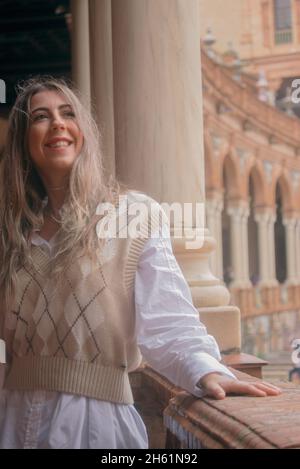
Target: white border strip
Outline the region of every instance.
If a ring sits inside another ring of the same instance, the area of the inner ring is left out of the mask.
[[[5,364],[6,362],[6,349],[4,340],[0,339],[0,364]]]

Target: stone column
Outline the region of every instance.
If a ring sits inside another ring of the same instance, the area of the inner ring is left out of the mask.
[[[276,219],[276,215],[275,213],[271,213],[269,217],[268,230],[268,246],[269,250],[268,252],[269,256],[270,270],[270,279],[271,283],[273,286],[277,286],[278,282],[276,278],[276,272],[275,251],[275,234],[274,227]]]
[[[268,214],[262,213],[256,213],[255,216],[255,220],[258,225],[258,237],[259,259],[259,269],[260,281],[261,285],[267,285],[270,279],[269,265],[268,250],[269,252],[268,245]]]
[[[241,224],[242,232],[241,236],[242,250],[242,264],[243,268],[242,277],[246,287],[251,289],[252,285],[249,279],[249,257],[248,234],[248,225],[249,213],[250,213],[248,204],[243,207],[243,208],[241,220]]]
[[[222,223],[223,199],[220,195],[213,198],[207,198],[205,207],[206,211],[206,216],[207,226],[210,232],[216,241],[216,249],[212,254],[210,258],[212,272],[217,277],[221,279],[223,278],[223,258],[222,235]]]
[[[112,0],[113,62],[114,82],[115,142],[117,176],[128,185],[144,191],[160,202],[171,203],[175,202],[197,204],[205,202],[202,118],[199,6],[198,0],[183,1],[179,0]],[[229,305],[229,292],[211,272],[209,266],[209,256],[215,243],[206,230],[203,246],[196,249],[188,249],[184,239],[174,238],[173,243],[176,256],[191,289],[193,300],[209,330],[216,336],[222,350],[240,348],[240,322],[238,309]]]
[[[90,104],[91,93],[90,86],[90,59],[89,36],[89,5],[88,0],[71,0],[72,28],[71,38],[72,66],[72,79],[84,98],[88,107]]]
[[[230,217],[230,237],[231,247],[232,265],[234,277],[234,280],[231,285],[233,288],[242,289],[251,287],[251,283],[249,279],[248,241],[248,228],[249,206],[244,202],[242,202],[237,205],[228,206],[227,212]]]
[[[286,282],[291,285],[297,285],[297,275],[296,271],[297,267],[297,262],[296,255],[297,257],[296,234],[296,222],[297,222],[296,218],[284,218],[283,223],[285,227],[286,233],[286,241],[287,263],[287,278]]]
[[[277,286],[275,263],[275,241],[274,230],[275,216],[273,212],[268,209],[255,213],[255,220],[258,224],[258,235],[259,259],[260,285],[268,287]]]
[[[113,77],[112,38],[111,0],[89,0],[89,20],[90,42],[90,59],[92,108],[95,110],[95,116],[102,135],[102,146],[105,172],[107,177],[111,174],[115,174],[115,152],[114,119]],[[127,43],[126,47],[130,47]]]

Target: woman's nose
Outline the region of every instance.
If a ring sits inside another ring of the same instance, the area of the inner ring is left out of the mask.
[[[60,118],[56,118],[53,120],[52,127],[54,129],[63,129],[65,128],[65,124],[63,120]]]

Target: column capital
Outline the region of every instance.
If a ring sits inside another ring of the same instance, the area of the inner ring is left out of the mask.
[[[220,197],[215,197],[217,196],[206,198],[206,203],[205,203],[207,211],[212,212],[220,213],[223,211],[224,205],[223,197],[221,194]]]
[[[292,217],[293,218],[289,217],[284,217],[282,221],[285,226],[289,228],[293,228],[295,227],[297,222],[300,221],[300,220],[296,219],[298,218]]]
[[[258,223],[264,223],[269,224],[267,223],[273,222],[273,224],[276,220],[276,212],[272,209],[270,207],[270,209],[255,211],[254,216],[255,221]]]
[[[228,205],[227,209],[227,213],[228,215],[233,217],[234,218],[243,219],[241,218],[246,218],[248,217],[250,212],[249,208],[249,204],[246,202],[242,201],[242,203],[236,204],[232,204]]]

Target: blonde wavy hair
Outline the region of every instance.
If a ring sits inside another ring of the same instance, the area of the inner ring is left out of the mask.
[[[55,254],[50,263],[50,274],[63,272],[70,262],[74,255],[87,254],[92,258],[95,242],[100,243],[93,228],[96,208],[100,202],[116,203],[119,194],[126,189],[112,177],[106,183],[102,162],[101,140],[99,131],[95,122],[77,91],[69,86],[65,81],[51,77],[35,77],[19,85],[17,98],[9,117],[8,132],[0,169],[0,218],[2,222],[0,242],[0,296],[4,303],[5,308],[9,307],[15,291],[18,269],[23,265],[32,265],[30,245],[30,236],[34,229],[39,229],[44,223],[43,209],[47,194],[41,178],[30,157],[27,138],[30,121],[30,101],[32,96],[42,91],[49,90],[62,94],[73,109],[77,123],[83,134],[84,140],[83,146],[72,168],[69,180],[68,193],[61,212],[61,225],[57,236],[58,242]]]

